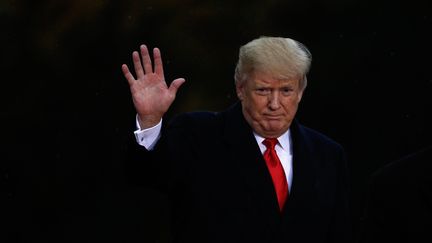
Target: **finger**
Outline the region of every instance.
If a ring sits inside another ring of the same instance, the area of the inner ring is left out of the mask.
[[[146,74],[151,73],[153,72],[152,67],[152,62],[149,54],[146,45],[142,45],[140,46],[141,54],[143,61],[144,70]]]
[[[155,68],[154,66],[155,73],[164,79],[164,77],[163,64],[160,50],[158,48],[154,48],[153,53],[154,58],[154,62]]]
[[[175,95],[180,87],[185,81],[185,79],[181,78],[175,80],[170,84],[169,89],[169,91],[173,94]]]
[[[141,79],[144,75],[144,73],[141,62],[139,55],[137,51],[134,51],[132,54],[132,56],[135,72],[137,76],[137,79]]]
[[[125,64],[123,64],[122,67],[122,71],[130,86],[131,85],[132,85],[135,80],[135,79],[132,74],[131,74],[127,65]]]

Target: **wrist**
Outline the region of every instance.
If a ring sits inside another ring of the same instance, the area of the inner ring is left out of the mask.
[[[147,129],[155,126],[161,121],[162,117],[158,116],[140,116],[138,113],[137,119],[138,117],[138,122],[141,130]]]

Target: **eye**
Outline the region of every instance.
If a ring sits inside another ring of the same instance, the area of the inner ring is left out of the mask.
[[[270,89],[266,88],[258,88],[254,91],[259,95],[268,95],[270,93]]]
[[[288,96],[292,94],[293,90],[292,88],[287,87],[285,88],[284,88],[281,90],[283,95]]]

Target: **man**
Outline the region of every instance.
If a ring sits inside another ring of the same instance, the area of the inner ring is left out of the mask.
[[[162,118],[174,99],[178,88],[184,83],[185,79],[175,79],[168,88],[164,79],[160,49],[154,48],[154,69],[146,46],[141,46],[141,60],[138,52],[132,53],[136,79],[125,64],[121,68],[129,83],[137,115],[136,139],[139,144],[134,155],[136,176],[169,193],[173,207],[173,235],[175,242],[258,242],[262,243],[281,242],[348,242],[351,235],[347,194],[346,165],[343,150],[339,145],[323,135],[299,124],[294,118],[306,86],[306,77],[311,61],[311,55],[304,45],[290,38],[262,37],[250,42],[240,48],[239,58],[235,73],[235,85],[239,102],[221,113],[199,112],[180,115],[169,124],[162,122]]]
[[[384,167],[379,170],[372,176],[370,186],[369,198],[365,213],[363,224],[363,230],[360,242],[432,242],[432,175],[432,147],[429,147],[407,156]]]

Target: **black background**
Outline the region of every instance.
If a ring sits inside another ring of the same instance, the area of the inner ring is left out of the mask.
[[[308,46],[314,57],[307,89],[297,116],[301,122],[330,136],[346,147],[351,177],[352,214],[354,229],[358,232],[369,175],[379,167],[430,144],[432,77],[430,73],[431,41],[430,32],[432,21],[431,9],[426,1],[374,1],[370,0],[294,1],[212,1],[208,0],[90,1],[30,1],[0,1],[1,35],[1,154],[1,200],[9,204],[1,210],[1,221],[7,224],[6,231],[11,242],[169,242],[169,212],[165,196],[155,191],[127,185],[123,170],[125,138],[134,130],[134,112],[127,83],[121,74],[121,63],[131,64],[131,53],[142,43],[162,49],[167,81],[182,76],[188,81],[181,89],[169,115],[196,110],[222,110],[235,101],[233,75],[239,46],[262,35],[292,37]]]

